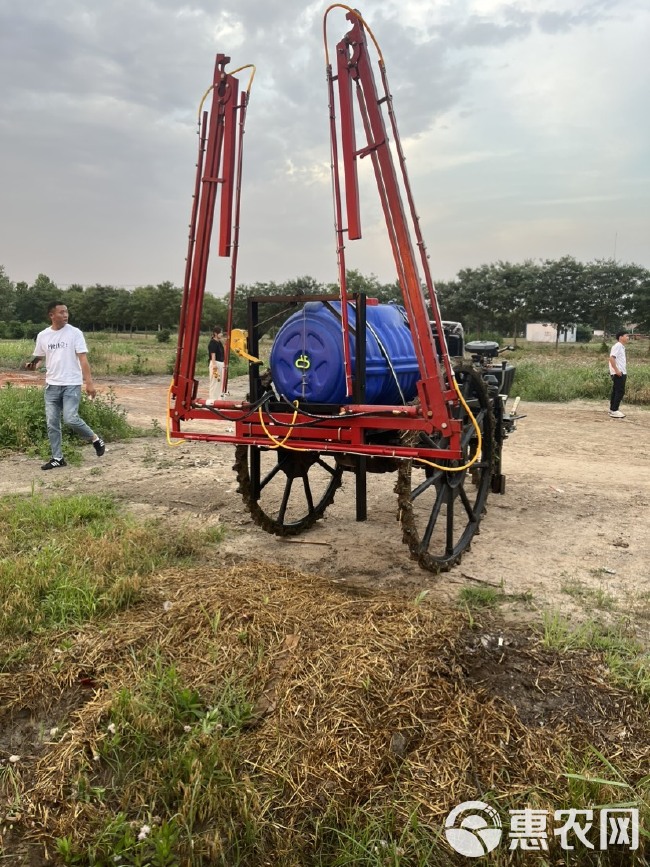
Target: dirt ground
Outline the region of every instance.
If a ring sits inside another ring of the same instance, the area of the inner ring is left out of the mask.
[[[368,589],[378,588],[415,593],[427,588],[444,602],[456,600],[461,586],[495,586],[509,597],[503,607],[507,617],[539,619],[540,612],[550,609],[576,620],[629,617],[641,638],[650,639],[650,546],[648,526],[650,499],[650,411],[625,405],[626,419],[611,420],[602,404],[579,401],[564,404],[520,403],[520,412],[527,414],[504,447],[505,496],[491,494],[481,531],[460,565],[446,575],[434,576],[421,570],[401,541],[393,474],[368,476],[368,521],[355,523],[354,477],[347,473],[333,504],[315,527],[302,536],[280,540],[254,525],[240,498],[233,469],[233,446],[191,442],[172,449],[161,435],[108,444],[104,458],[98,460],[90,448],[84,450],[82,466],[43,473],[36,459],[16,455],[1,461],[0,494],[37,492],[112,492],[141,517],[153,516],[198,525],[223,524],[227,532],[218,553],[225,566],[249,558],[277,563]],[[134,425],[150,429],[154,420],[164,428],[168,377],[106,379],[96,383],[101,391],[112,389]],[[245,395],[246,379],[231,382],[230,393],[235,398]]]

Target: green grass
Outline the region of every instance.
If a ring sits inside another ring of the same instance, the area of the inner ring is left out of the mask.
[[[564,401],[583,399],[603,401],[608,399],[611,388],[607,365],[609,343],[561,344],[557,348],[552,344],[528,344],[524,341],[519,343],[516,352],[509,354],[509,360],[518,367],[513,391],[527,401]],[[176,338],[173,334],[170,343],[159,343],[154,334],[117,335],[108,333],[86,334],[89,350],[89,357],[95,377],[121,375],[172,375],[174,366],[176,349]],[[625,401],[631,404],[650,404],[650,352],[646,341],[634,341],[627,346],[629,371]],[[0,368],[17,369],[31,354],[34,342],[25,340],[0,340]],[[197,355],[197,376],[206,375],[208,335],[200,337]],[[232,354],[228,374],[232,378],[248,373],[248,363]],[[262,357],[267,358],[270,347],[270,341],[263,341]]]
[[[504,594],[502,590],[497,589],[490,587],[474,587],[468,586],[460,589],[459,594],[459,602],[463,605],[471,609],[476,609],[495,608],[500,602],[504,600]]]
[[[252,706],[246,696],[246,686],[241,677],[214,684],[202,694],[184,682],[176,667],[165,662],[163,649],[156,647],[146,650],[146,664],[140,668],[135,686],[121,689],[112,701],[110,713],[103,723],[105,734],[98,747],[97,759],[105,769],[100,787],[91,770],[77,778],[77,798],[102,807],[102,813],[110,819],[100,818],[91,841],[81,846],[69,837],[58,840],[58,849],[66,864],[112,864],[116,854],[125,859],[124,863],[160,865],[190,863],[195,842],[211,840],[214,851],[222,854],[214,863],[243,865],[255,851],[260,831],[253,816],[254,788],[237,753],[237,738],[250,720]],[[137,803],[145,805],[136,819],[127,820],[128,809]],[[223,820],[212,827],[215,816]],[[138,831],[146,826],[149,832]]]
[[[172,335],[169,343],[160,343],[154,334],[135,334],[131,336],[102,332],[85,334],[89,352],[88,356],[94,377],[134,375],[138,376],[159,375],[171,375],[174,369],[177,335]],[[35,341],[1,339],[0,344],[0,369],[18,370],[27,359],[31,357]],[[201,335],[197,352],[197,376],[207,375],[207,347],[210,335]],[[233,354],[229,366],[229,377],[235,377],[247,373],[249,363]]]
[[[186,561],[199,554],[207,542],[218,540],[218,533],[184,530],[163,534],[155,524],[139,524],[120,510],[109,496],[78,495],[49,499],[40,496],[0,498],[0,652],[0,658],[14,657],[16,650],[14,639],[26,639],[35,632],[83,623],[91,619],[108,616],[139,599],[145,576],[167,565]]]
[[[17,452],[36,453],[45,458],[51,454],[47,436],[43,388],[28,387],[22,388],[6,384],[0,391],[0,453]],[[128,424],[125,410],[118,405],[114,394],[110,389],[106,396],[98,395],[93,401],[82,394],[79,412],[82,418],[107,442],[136,436],[138,431]],[[78,457],[82,442],[67,426],[63,425],[63,448],[65,459],[72,463],[78,462]]]
[[[606,344],[603,351],[602,344],[570,345],[561,345],[556,352],[555,347],[536,344],[522,347],[509,358],[516,367],[516,373],[513,393],[532,401],[567,401],[581,399],[605,401],[609,399],[611,384],[607,362],[609,348]],[[628,345],[628,375],[625,400],[628,404],[650,405],[650,358],[646,344],[639,342]]]
[[[650,653],[644,650],[635,637],[629,634],[624,625],[606,626],[592,620],[575,627],[559,614],[546,612],[544,616],[542,628],[542,641],[547,647],[562,652],[578,649],[594,650],[602,653],[614,681],[625,688],[638,694],[645,700],[650,700]]]
[[[574,580],[564,582],[561,586],[561,591],[573,598],[601,610],[610,610],[616,608],[616,598],[601,588],[592,588],[582,582]]]

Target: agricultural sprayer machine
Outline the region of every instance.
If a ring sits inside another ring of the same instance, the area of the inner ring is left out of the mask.
[[[515,367],[499,358],[499,344],[487,341],[464,344],[462,325],[442,319],[406,168],[383,58],[375,37],[357,11],[337,3],[325,12],[324,31],[330,124],[332,181],[339,290],[336,294],[250,297],[246,331],[233,330],[232,316],[238,251],[244,126],[254,72],[252,66],[226,72],[230,58],[217,54],[213,83],[199,110],[199,148],[177,356],[170,394],[169,427],[171,437],[233,444],[240,492],[256,524],[272,534],[293,535],[308,529],[326,513],[346,472],[354,476],[357,521],[367,518],[367,473],[396,473],[396,510],[405,543],[422,566],[436,573],[457,563],[479,529],[489,492],[504,493],[505,481],[501,466],[502,443],[516,425],[516,409],[506,410]],[[197,396],[196,360],[211,238],[218,208],[218,255],[231,257],[228,350],[236,351],[249,361],[249,389],[245,400],[222,399],[212,403]],[[369,159],[376,182],[404,304],[380,304],[362,294],[347,292],[345,244],[361,238],[358,164]],[[335,9],[344,9],[351,27],[329,56],[327,16]],[[274,337],[267,366],[260,359],[260,339],[279,310],[290,311]],[[240,91],[238,74],[250,69],[248,86]],[[264,314],[272,302],[274,317]],[[215,422],[213,430],[198,422]],[[209,95],[211,109],[202,109]]]

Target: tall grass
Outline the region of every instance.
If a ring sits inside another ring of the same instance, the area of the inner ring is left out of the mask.
[[[515,352],[509,355],[507,359],[517,367],[512,393],[530,401],[562,402],[579,399],[605,401],[609,399],[611,383],[608,367],[608,358],[610,347],[609,343],[561,344],[557,347],[552,344],[520,344]],[[628,373],[625,402],[638,405],[650,405],[650,355],[647,341],[638,341],[627,345]]]
[[[0,391],[0,453],[17,452],[36,453],[46,458],[50,453],[46,427],[43,388],[31,387],[22,388],[6,384]],[[138,432],[126,421],[126,411],[118,405],[114,393],[110,390],[106,396],[97,395],[92,401],[83,394],[80,405],[80,415],[105,441],[113,441],[134,436]],[[63,448],[65,459],[75,462],[82,442],[67,426],[63,425]]]
[[[512,361],[516,367],[514,391],[524,399],[536,401],[566,401],[579,399],[608,400],[611,390],[611,379],[608,371],[607,354],[573,350],[572,352],[552,353],[524,352],[513,357]],[[640,354],[628,354],[628,373],[625,400],[629,404],[650,405],[650,359]]]

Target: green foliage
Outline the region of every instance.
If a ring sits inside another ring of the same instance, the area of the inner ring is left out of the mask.
[[[156,333],[156,340],[160,343],[166,343],[170,341],[171,335],[171,331],[168,329],[162,329]]]
[[[0,311],[2,311],[2,319],[11,319],[14,310],[15,302],[15,287],[13,283],[6,274],[4,266],[0,264]]]
[[[471,609],[484,608],[495,608],[504,597],[503,591],[490,587],[474,587],[468,586],[462,588],[459,592],[459,602]]]
[[[5,339],[19,339],[24,338],[30,341],[34,341],[39,331],[46,327],[45,323],[41,323],[35,324],[31,321],[23,322],[16,320],[11,320],[0,322],[0,338]]]
[[[229,355],[228,374],[230,379],[243,375],[247,375],[249,370],[249,362],[245,359],[239,357],[234,352]]]
[[[636,692],[646,700],[650,700],[650,655],[644,651],[634,636],[629,635],[621,626],[609,627],[595,621],[589,621],[574,628],[565,618],[555,613],[545,613],[542,630],[542,641],[547,647],[562,652],[572,649],[587,649],[601,652],[614,680],[627,689]]]
[[[593,329],[589,326],[579,323],[576,328],[576,342],[581,343],[587,343],[591,341],[593,334]]]
[[[180,867],[180,863],[175,853],[180,833],[178,822],[175,817],[157,824],[151,816],[145,816],[142,821],[135,823],[129,820],[124,812],[119,812],[106,821],[103,827],[99,828],[96,837],[82,852],[75,845],[71,836],[66,836],[56,840],[57,852],[65,865],[94,865],[94,867],[113,867],[117,864],[133,867]]]
[[[460,270],[456,281],[437,285],[443,318],[462,321],[466,331],[475,331],[480,339],[487,339],[486,331],[492,330],[512,334],[515,338],[524,325],[528,316],[532,315],[532,297],[541,278],[540,266],[528,261],[521,264],[505,262]]]
[[[568,255],[558,260],[491,263],[460,270],[455,280],[436,282],[437,292],[444,318],[462,321],[467,330],[478,332],[495,331],[517,337],[527,321],[548,321],[561,328],[584,322],[610,332],[621,322],[637,321],[643,329],[650,331],[650,271],[637,265],[621,263],[611,259],[580,263]],[[136,287],[133,291],[99,284],[85,288],[77,284],[61,291],[46,275],[40,274],[31,286],[25,283],[13,284],[0,265],[0,297],[5,325],[12,320],[23,324],[35,319],[45,323],[47,302],[57,298],[68,305],[73,324],[89,332],[105,329],[120,331],[177,329],[183,291],[169,282]],[[249,296],[289,295],[312,295],[339,291],[337,284],[324,284],[307,275],[281,282],[261,282],[237,287],[232,311],[234,327],[247,328],[247,304]],[[352,269],[347,274],[348,293],[361,291],[384,302],[403,300],[397,281],[383,285],[375,275],[366,276]],[[216,324],[225,327],[228,320],[228,300],[205,293],[200,327],[207,332]],[[293,310],[265,304],[262,319],[268,320],[261,333],[272,333]],[[13,337],[22,336],[13,331],[2,330],[0,321],[0,336]],[[37,322],[29,331],[29,337],[38,327]]]
[[[47,500],[41,496],[0,498],[0,646],[12,636],[28,635],[42,629],[82,623],[89,619],[114,612],[130,604],[139,597],[144,576],[163,566],[184,561],[199,554],[206,543],[207,534],[180,530],[172,534],[161,534],[154,523],[140,525],[121,511],[109,496],[78,495]]]
[[[59,852],[67,863],[110,863],[113,856],[120,853],[131,864],[188,863],[187,856],[206,828],[206,821],[214,825],[209,839],[220,841],[221,859],[212,863],[237,864],[240,855],[252,854],[257,836],[251,809],[255,794],[247,773],[243,771],[236,747],[236,739],[250,719],[251,709],[241,678],[214,684],[209,702],[197,690],[185,683],[176,666],[166,663],[161,647],[153,647],[144,652],[148,657],[137,671],[133,685],[121,689],[114,698],[106,724],[107,733],[99,745],[99,755],[104,766],[102,800],[123,810],[131,805],[147,803],[147,812],[140,811],[128,821],[126,813],[120,811],[117,822],[99,819],[91,844],[75,845],[70,837],[59,841]],[[156,861],[155,845],[161,847],[160,836],[166,821],[151,819],[156,815],[169,817],[165,855],[170,861]],[[84,796],[98,789],[86,774],[79,781],[79,790]]]
[[[413,810],[410,821],[399,831],[393,813],[385,809],[380,816],[374,816],[370,810],[359,809],[345,813],[343,818],[332,821],[327,816],[319,826],[316,848],[320,853],[319,864],[341,867],[348,864],[363,867],[432,867],[443,863],[438,859],[448,857],[438,842],[438,831],[420,822],[417,817],[417,811]]]
[[[544,348],[540,345],[525,348],[515,360],[516,368],[514,390],[523,400],[538,401],[567,401],[581,399],[605,401],[609,399],[611,383],[606,359],[599,344],[577,346],[561,346],[559,353],[551,346]],[[650,365],[642,353],[642,347],[629,344],[628,349],[628,376],[625,399],[627,404],[650,405]],[[610,347],[606,344],[606,355]]]
[[[33,387],[18,388],[6,383],[0,390],[0,451],[36,453],[46,457],[49,453],[45,416],[44,394],[42,389]],[[80,404],[80,416],[107,441],[128,438],[137,432],[126,422],[126,413],[117,403],[114,393],[110,390],[106,396],[99,395],[92,401],[83,394]],[[63,424],[64,456],[74,461],[83,442],[68,428]]]

